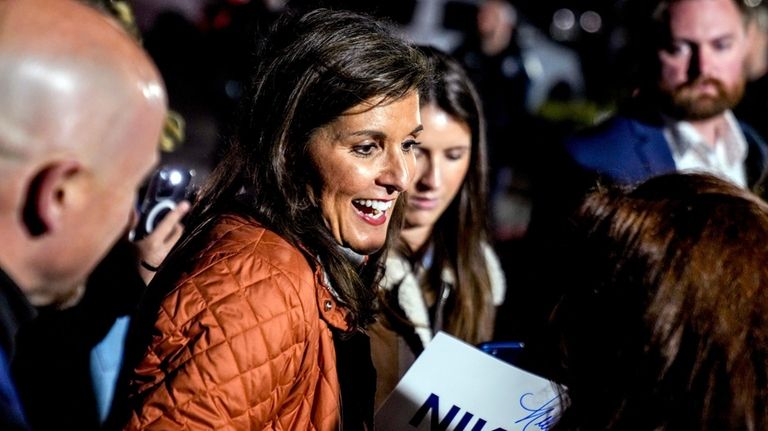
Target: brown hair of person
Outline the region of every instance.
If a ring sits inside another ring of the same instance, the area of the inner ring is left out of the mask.
[[[657,431],[762,430],[768,427],[768,224],[768,205],[751,193],[712,176],[697,174],[670,174],[650,179],[629,193],[605,189],[589,196],[575,219],[573,240],[564,259],[568,290],[554,312],[552,322],[560,336],[563,383],[570,404],[555,430],[640,430]]]

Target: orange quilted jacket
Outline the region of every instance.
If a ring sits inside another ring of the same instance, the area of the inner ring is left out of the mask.
[[[279,236],[251,220],[237,216],[225,216],[212,230],[208,246],[198,254],[192,271],[185,273],[162,301],[154,328],[156,332],[130,382],[132,397],[140,397],[144,402],[133,411],[126,430],[334,430],[338,428],[340,391],[336,370],[336,358],[330,326],[347,331],[346,311],[338,305],[323,284],[322,270],[312,268],[303,254]]]

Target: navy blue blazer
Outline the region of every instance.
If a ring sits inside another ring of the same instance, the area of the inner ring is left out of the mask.
[[[577,165],[588,172],[596,174],[601,179],[620,184],[635,184],[653,176],[676,171],[672,154],[663,132],[664,125],[660,119],[648,119],[618,115],[593,128],[568,140],[565,144],[566,151]],[[751,127],[739,121],[748,145],[748,150],[745,168],[748,186],[759,195],[764,195],[766,178],[768,174],[768,146]]]

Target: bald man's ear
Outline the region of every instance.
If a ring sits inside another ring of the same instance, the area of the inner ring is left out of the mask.
[[[61,226],[61,219],[65,208],[67,193],[72,192],[67,188],[69,180],[81,170],[81,165],[75,160],[65,160],[52,163],[39,170],[30,183],[26,196],[23,212],[23,222],[31,236],[40,236],[55,230]]]

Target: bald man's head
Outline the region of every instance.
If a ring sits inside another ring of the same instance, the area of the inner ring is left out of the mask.
[[[163,83],[155,67],[140,46],[111,19],[86,6],[71,0],[0,0],[0,176],[14,179],[0,186],[0,225],[16,227],[17,250],[0,252],[0,264],[37,304],[65,301],[69,291],[74,291],[127,227],[138,185],[157,160],[156,147],[166,111],[166,98]]]
[[[112,134],[115,127],[122,127],[136,115],[123,107],[144,104],[142,109],[165,110],[164,90],[158,73],[141,48],[110,18],[76,2],[56,0],[6,0],[0,8],[0,74],[3,78],[0,84],[0,125],[0,152],[7,153],[74,148],[84,145],[63,137],[88,135],[89,141],[101,134]],[[42,143],[32,147],[28,146],[29,138]],[[13,131],[6,138],[3,131]]]

